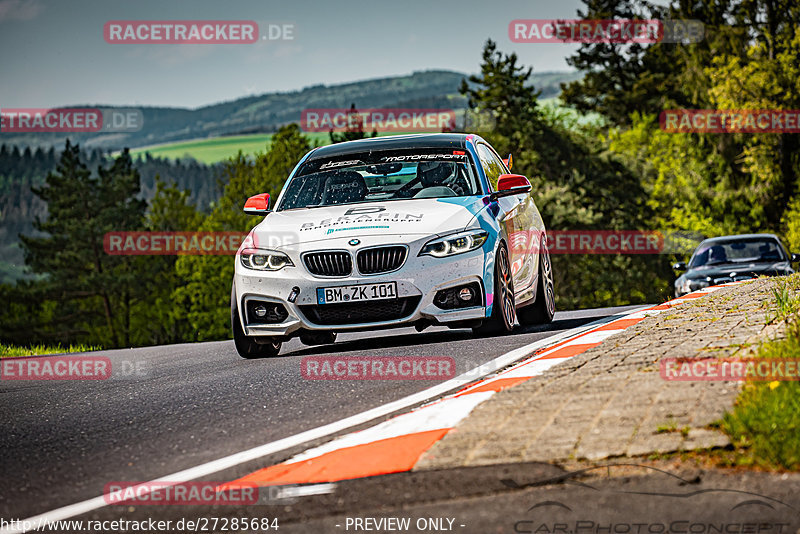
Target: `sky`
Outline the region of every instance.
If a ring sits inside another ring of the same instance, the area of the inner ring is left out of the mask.
[[[512,43],[508,37],[508,24],[515,19],[575,18],[581,0],[314,0],[129,0],[0,0],[0,108],[35,108],[72,105],[171,106],[193,108],[250,95],[295,90],[318,84],[329,85],[435,69],[472,73],[478,71],[483,43],[490,37],[504,53],[516,52],[522,64],[533,67],[535,72],[571,70],[565,59],[578,48],[573,44]],[[252,20],[259,24],[259,33],[266,34],[270,24],[293,25],[293,40],[264,40],[251,44],[109,44],[103,37],[104,23],[114,20]]]

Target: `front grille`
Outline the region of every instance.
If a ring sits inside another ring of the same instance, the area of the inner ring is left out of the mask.
[[[304,263],[307,269],[311,274],[319,276],[330,276],[341,277],[349,275],[352,271],[352,260],[350,254],[345,251],[325,251],[308,253],[303,256]]]
[[[395,299],[366,302],[323,305],[303,305],[299,306],[302,313],[313,323],[323,325],[340,325],[379,322],[404,318],[412,314],[421,300],[421,296],[414,296]]]
[[[399,269],[405,260],[407,248],[403,246],[389,246],[385,247],[372,248],[359,251],[357,257],[357,261],[358,269],[361,274],[374,274],[390,272]]]
[[[756,278],[756,275],[752,273],[748,273],[746,274],[738,274],[734,277],[726,276],[714,278],[712,283],[715,285],[720,284],[728,283],[738,281],[742,281],[751,279]],[[767,275],[772,275],[772,273],[761,273]]]

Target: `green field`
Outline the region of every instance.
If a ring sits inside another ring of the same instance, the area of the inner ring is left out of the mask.
[[[203,163],[210,164],[219,162],[237,154],[239,150],[248,155],[267,150],[273,134],[254,134],[252,135],[244,135],[197,139],[179,142],[148,146],[132,149],[131,153],[134,158],[141,154],[149,153],[154,157],[174,159],[191,158]],[[320,146],[326,145],[330,143],[328,132],[304,132],[304,135]],[[390,135],[400,135],[407,132],[380,133],[379,136]]]
[[[256,134],[235,136],[198,139],[187,141],[142,147],[131,150],[131,155],[135,157],[140,154],[149,153],[154,157],[177,159],[189,157],[206,164],[215,163],[236,155],[240,149],[244,154],[253,154],[257,152],[262,152],[267,150],[272,134]],[[327,133],[307,133],[308,137],[321,144],[328,144],[329,138]]]

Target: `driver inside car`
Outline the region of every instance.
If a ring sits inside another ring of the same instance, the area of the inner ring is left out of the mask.
[[[464,196],[469,194],[469,188],[464,178],[459,175],[459,170],[455,163],[433,161],[417,163],[417,177],[398,191],[398,196],[419,198],[430,197]],[[421,185],[421,189],[411,188],[417,185]]]

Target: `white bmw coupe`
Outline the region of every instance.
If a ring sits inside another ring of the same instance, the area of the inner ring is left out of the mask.
[[[249,234],[237,253],[231,297],[231,318],[235,345],[242,358],[276,356],[283,341],[298,335],[305,344],[333,343],[337,332],[389,328],[413,324],[419,331],[431,325],[473,329],[477,333],[509,333],[518,320],[522,325],[551,322],[555,311],[553,278],[543,222],[531,194],[531,185],[526,177],[509,173],[508,165],[486,141],[473,134],[431,134],[372,138],[312,149],[295,167],[271,210],[269,194],[254,195],[245,204],[244,211],[264,218]]]

